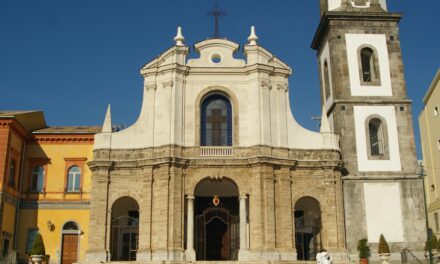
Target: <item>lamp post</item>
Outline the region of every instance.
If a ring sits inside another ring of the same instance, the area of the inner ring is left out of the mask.
[[[423,162],[419,164],[420,168],[420,172],[418,176],[419,176],[422,181],[423,191],[424,200],[425,214],[425,220],[427,235],[429,258],[429,264],[433,264],[432,247],[431,239],[432,237],[432,232],[430,228],[429,227],[428,217],[427,204],[426,194],[425,187],[425,178],[426,174],[424,172]]]

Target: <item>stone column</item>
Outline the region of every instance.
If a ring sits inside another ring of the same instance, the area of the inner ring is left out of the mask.
[[[194,247],[194,201],[195,197],[193,196],[187,196],[187,248],[185,253],[186,257],[186,261],[195,261],[196,259]]]
[[[246,230],[247,216],[247,212],[246,203],[247,197],[244,195],[239,197],[239,217],[240,221],[239,226],[240,243],[239,260],[244,260],[246,259],[246,255],[245,255],[248,250],[247,245],[247,234]]]

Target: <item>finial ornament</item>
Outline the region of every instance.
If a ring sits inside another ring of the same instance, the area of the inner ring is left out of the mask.
[[[255,33],[255,27],[253,26],[251,26],[251,32],[249,38],[248,36],[249,45],[257,45],[258,36]]]
[[[112,125],[111,112],[111,108],[109,103],[107,109],[107,110],[104,122],[101,133],[111,133],[112,131]]]
[[[184,41],[185,39],[183,35],[182,36],[182,31],[180,26],[178,26],[177,29],[177,33],[175,37],[174,36],[174,41],[177,43],[174,45],[179,46],[184,46],[183,40]]]

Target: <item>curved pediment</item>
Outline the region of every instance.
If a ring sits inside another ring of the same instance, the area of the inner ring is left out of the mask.
[[[209,39],[200,42],[194,45],[196,52],[200,54],[200,57],[195,59],[190,59],[187,63],[188,66],[195,67],[244,67],[246,63],[244,60],[234,58],[233,55],[239,48],[239,44],[233,42],[226,39]]]

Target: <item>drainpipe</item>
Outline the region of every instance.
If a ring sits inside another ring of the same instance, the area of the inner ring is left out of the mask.
[[[29,137],[27,133],[24,139],[22,149],[22,157],[20,167],[20,182],[18,190],[18,201],[16,209],[15,218],[15,229],[13,238],[14,240],[14,249],[17,250],[18,230],[19,219],[19,215],[21,200],[21,195],[24,171],[24,166],[25,162],[24,157],[25,159],[26,145],[27,141]]]

